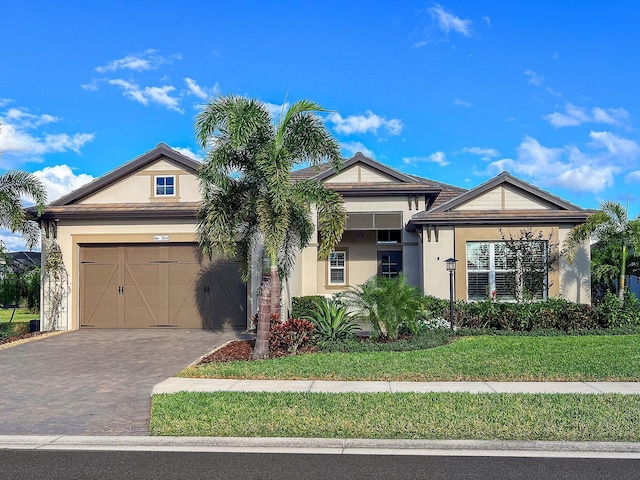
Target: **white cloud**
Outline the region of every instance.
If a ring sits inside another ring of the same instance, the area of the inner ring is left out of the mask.
[[[622,160],[626,160],[625,164],[633,161],[640,157],[640,147],[637,142],[629,139],[623,138],[610,132],[604,131],[600,132],[592,131],[589,134],[593,141],[593,145],[597,147],[601,146],[605,147],[610,154],[616,156]]]
[[[80,133],[72,134],[39,132],[44,126],[61,121],[58,117],[48,114],[34,115],[22,109],[14,108],[6,112],[0,119],[2,126],[0,130],[0,151],[9,159],[13,157],[20,157],[23,162],[25,157],[36,157],[29,160],[40,160],[40,156],[49,153],[59,153],[69,151],[79,153],[83,146],[96,138],[94,133]]]
[[[576,146],[570,145],[559,148],[552,148],[544,146],[536,139],[526,136],[518,148],[516,159],[506,158],[491,162],[488,170],[494,173],[498,171],[509,170],[519,175],[528,177],[536,183],[541,185],[562,187],[572,191],[597,193],[614,185],[616,175],[632,165],[637,165],[637,160],[640,156],[640,148],[636,142],[615,135],[609,132],[590,132],[592,141],[586,145],[592,150],[582,151]],[[627,175],[627,181],[634,179],[636,175],[632,172]]]
[[[454,101],[454,104],[457,106],[472,107],[473,105],[472,103],[458,98],[457,97]]]
[[[482,160],[487,161],[491,160],[492,158],[499,157],[500,155],[499,151],[495,149],[491,148],[478,147],[474,146],[475,147],[466,147],[462,149],[462,152],[469,153],[480,156]]]
[[[545,84],[544,76],[540,75],[532,70],[525,70],[524,73],[528,78],[528,83],[533,85],[537,87],[545,89],[550,95],[557,97],[561,97],[562,95],[561,93],[554,90]]]
[[[130,99],[146,106],[150,103],[155,103],[177,112],[184,113],[184,110],[179,106],[180,98],[171,96],[170,92],[174,91],[175,87],[168,85],[160,87],[146,87],[142,88],[137,84],[121,79],[112,79],[108,83],[122,88],[124,96]]]
[[[5,245],[8,251],[13,252],[22,251],[26,251],[28,250],[25,245],[23,237],[21,235],[12,233],[7,230],[0,229],[0,239]],[[35,251],[39,251],[39,248],[35,248]]]
[[[0,98],[0,108],[5,106],[12,102],[12,100],[7,98]]]
[[[126,69],[140,72],[155,69],[161,65],[167,63],[172,63],[174,60],[182,58],[180,54],[175,54],[168,57],[164,57],[157,54],[157,50],[153,49],[149,49],[143,52],[130,54],[122,58],[110,61],[106,65],[96,67],[95,70],[100,73],[103,73]]]
[[[287,101],[283,104],[275,104],[267,102],[264,102],[264,104],[267,109],[272,117],[275,119],[279,118],[282,112],[287,110],[291,106],[290,105]]]
[[[430,155],[425,157],[416,156],[410,157],[404,157],[402,162],[406,165],[417,165],[418,163],[427,162],[435,163],[442,167],[449,165],[450,163],[447,159],[445,153],[441,151],[437,151]]]
[[[94,78],[95,79],[92,79],[90,83],[86,84],[81,84],[81,87],[83,90],[93,92],[98,90],[98,80]]]
[[[68,165],[64,164],[44,168],[33,173],[36,177],[40,179],[46,188],[49,202],[55,200],[72,191],[94,180],[93,176],[81,173],[76,175]]]
[[[201,161],[203,157],[202,156],[197,154],[187,147],[170,147],[174,150],[175,150],[181,154],[190,158],[197,161]]]
[[[355,141],[353,142],[347,142],[341,143],[341,149],[347,152],[349,154],[346,156],[353,156],[355,153],[360,152],[364,155],[371,158],[375,158],[374,152],[367,148],[364,144],[360,142]]]
[[[591,118],[583,107],[578,107],[568,102],[565,106],[565,113],[555,112],[544,117],[553,126],[557,127],[576,126],[589,121]]]
[[[593,107],[589,113],[586,108],[567,103],[565,106],[565,113],[555,112],[544,117],[552,126],[556,127],[577,126],[587,122],[596,123],[602,123],[612,125],[625,125],[629,118],[629,114],[625,109],[619,108],[610,108],[606,109],[598,107]]]
[[[467,37],[471,36],[471,27],[472,21],[468,19],[462,19],[447,11],[439,4],[435,4],[435,6],[429,9],[431,15],[437,23],[440,29],[444,31],[447,35],[451,31],[455,31]]]
[[[615,125],[623,125],[627,123],[629,118],[629,113],[625,109],[619,108],[614,108],[604,109],[597,107],[592,109],[593,118],[595,122],[608,124]]]
[[[212,87],[207,87],[201,86],[193,79],[185,76],[184,80],[187,85],[189,94],[191,94],[203,100],[205,100],[220,93],[219,83],[217,83]]]
[[[388,120],[384,117],[377,115],[370,111],[366,111],[366,115],[354,115],[343,118],[339,113],[335,112],[329,114],[327,118],[330,122],[334,124],[334,129],[339,133],[347,135],[355,133],[364,133],[369,132],[378,133],[378,129],[383,128],[391,135],[399,135],[403,127],[402,121],[398,119],[392,119]]]
[[[640,183],[640,170],[636,170],[631,172],[626,175],[625,179],[626,183]]]
[[[487,16],[483,16],[482,18],[489,27],[491,27],[491,21],[490,17]]]
[[[528,83],[529,83],[535,86],[542,87],[544,84],[544,77],[531,70],[525,70],[524,73],[528,78]]]

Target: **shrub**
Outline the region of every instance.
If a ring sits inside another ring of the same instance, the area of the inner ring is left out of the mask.
[[[303,318],[310,315],[315,308],[315,303],[320,300],[326,298],[321,295],[308,295],[310,296],[292,297],[292,303],[291,318]]]
[[[624,300],[620,300],[616,294],[606,292],[602,300],[595,307],[597,317],[600,325],[611,328],[619,328],[640,326],[640,300],[629,292],[625,292]]]
[[[304,319],[290,319],[285,322],[281,322],[276,318],[271,321],[269,340],[270,351],[275,352],[284,350],[295,354],[299,348],[307,344],[311,337],[314,327],[312,323]]]
[[[437,329],[418,336],[408,338],[394,341],[377,341],[373,339],[355,338],[349,338],[340,341],[330,340],[321,340],[316,343],[318,349],[324,352],[368,352],[391,351],[406,351],[421,350],[429,348],[434,348],[445,344],[450,341],[452,335],[449,329]]]
[[[357,318],[371,325],[373,338],[383,337],[396,340],[401,327],[414,334],[419,333],[420,325],[420,319],[424,310],[423,294],[419,288],[406,284],[406,278],[403,274],[395,278],[372,277],[364,283],[356,287],[352,287],[338,296],[339,300],[347,305]]]
[[[347,312],[347,307],[335,301],[328,300],[323,297],[315,302],[315,306],[310,315],[302,317],[312,322],[315,328],[315,333],[320,339],[327,340],[342,340],[353,335],[355,330],[359,329],[358,325],[353,321],[353,315]]]

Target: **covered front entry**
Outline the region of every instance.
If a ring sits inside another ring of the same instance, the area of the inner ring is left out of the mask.
[[[196,244],[147,244],[121,245],[89,244],[80,246],[80,328],[139,328],[162,327],[199,328],[219,328],[225,325],[246,327],[246,285],[241,281],[238,262],[220,259],[209,260],[204,257]]]

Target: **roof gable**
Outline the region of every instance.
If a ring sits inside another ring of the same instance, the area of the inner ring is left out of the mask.
[[[442,213],[454,211],[471,210],[566,210],[572,211],[583,209],[518,178],[513,176],[508,171],[504,171],[492,179],[431,210],[430,213]]]
[[[50,206],[61,206],[75,204],[128,177],[156,163],[160,166],[170,165],[197,176],[200,165],[200,163],[192,159],[181,154],[164,143],[159,143],[155,148],[85,185],[58,199],[50,203]]]
[[[386,182],[407,183],[414,184],[419,182],[412,177],[402,173],[364,155],[358,151],[354,156],[344,162],[342,170],[338,171],[334,168],[327,169],[317,174],[313,178],[326,183],[334,183],[333,179],[339,179],[343,173],[351,170],[355,166],[363,167],[371,180],[366,181],[376,183],[381,181]],[[338,183],[345,183],[343,180]]]

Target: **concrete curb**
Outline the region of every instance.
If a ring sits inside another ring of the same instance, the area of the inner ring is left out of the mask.
[[[134,437],[130,436],[116,437],[92,436],[0,436],[0,450],[62,450],[107,451],[162,451],[207,452],[264,453],[371,455],[452,456],[536,457],[571,458],[589,458],[640,459],[640,443],[594,442],[514,441],[484,440],[406,440],[352,439],[229,437]]]
[[[387,392],[391,393],[402,392],[429,393],[434,392],[508,393],[584,394],[604,394],[608,393],[629,394],[640,394],[640,382],[421,382],[369,381],[365,382],[306,380],[253,380],[186,378],[172,377],[154,386],[152,394],[176,393],[181,391],[202,392],[230,391],[235,392],[300,392],[323,393],[342,393],[349,392],[364,393]]]

